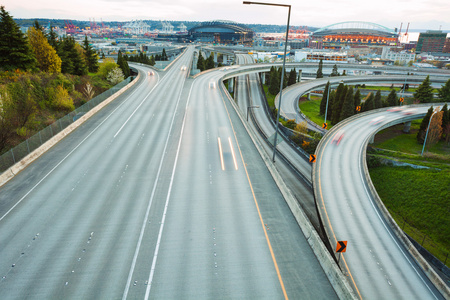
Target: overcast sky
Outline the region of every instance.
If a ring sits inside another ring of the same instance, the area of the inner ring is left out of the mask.
[[[205,21],[212,20],[228,20],[248,24],[254,23],[263,24],[286,24],[287,16],[287,8],[251,5],[243,5],[241,0],[107,0],[0,0],[0,4],[15,18],[41,18],[87,20],[94,17],[96,21],[127,21],[134,19]],[[292,5],[291,20],[292,25],[304,25],[320,27],[346,21],[364,21],[377,23],[390,28],[400,27],[400,23],[404,22],[402,32],[406,29],[407,22],[411,22],[410,29],[440,29],[450,31],[450,0],[315,0],[311,1],[299,0],[275,0],[270,2]],[[256,0],[261,2],[265,0]]]

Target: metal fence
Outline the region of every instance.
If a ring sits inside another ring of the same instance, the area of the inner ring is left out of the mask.
[[[129,77],[110,89],[98,95],[65,116],[43,129],[20,144],[6,152],[0,156],[0,174],[2,173],[36,149],[74,122],[80,117],[87,112],[117,92],[128,84],[133,79]]]

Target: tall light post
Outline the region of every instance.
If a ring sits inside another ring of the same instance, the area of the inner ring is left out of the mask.
[[[422,150],[421,155],[422,157],[425,147],[427,138],[429,129],[430,127],[431,121],[433,116],[438,112],[439,108],[440,107],[437,107],[432,114],[429,121],[428,127],[426,133]]]
[[[327,113],[329,100],[330,94],[331,83],[328,80],[328,86],[327,97],[326,108],[324,122],[324,129],[326,129],[327,125],[326,126],[327,122]]]
[[[287,48],[289,29],[291,6],[291,5],[282,4],[270,3],[259,2],[247,1],[243,1],[243,4],[251,5],[252,4],[273,6],[288,7],[288,16],[287,21],[286,34],[284,52],[282,71],[280,86],[280,90],[279,95],[280,93],[279,102],[279,108],[277,113],[276,124],[276,128],[274,140],[273,145],[273,162],[275,162],[276,149],[276,145],[278,132],[279,121],[281,108],[282,96],[282,92],[284,80],[285,66],[287,52]]]

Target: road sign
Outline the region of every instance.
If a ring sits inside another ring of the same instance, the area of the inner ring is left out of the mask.
[[[348,241],[338,241],[337,244],[336,251],[337,253],[341,253],[346,252],[347,242]]]
[[[361,106],[356,106],[356,110],[358,113],[361,109]]]
[[[322,127],[323,129],[327,129],[327,123],[323,123]]]
[[[400,97],[399,100],[400,102],[404,102],[404,98],[402,97]]]
[[[314,163],[315,163],[316,159],[316,155],[312,154],[310,154],[309,162]]]

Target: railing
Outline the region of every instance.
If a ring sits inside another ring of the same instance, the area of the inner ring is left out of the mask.
[[[0,174],[2,173],[36,149],[74,122],[80,117],[87,112],[124,87],[131,81],[131,77],[129,77],[110,89],[98,95],[65,116],[59,119],[50,125],[43,129],[20,144],[11,149],[0,156]]]

